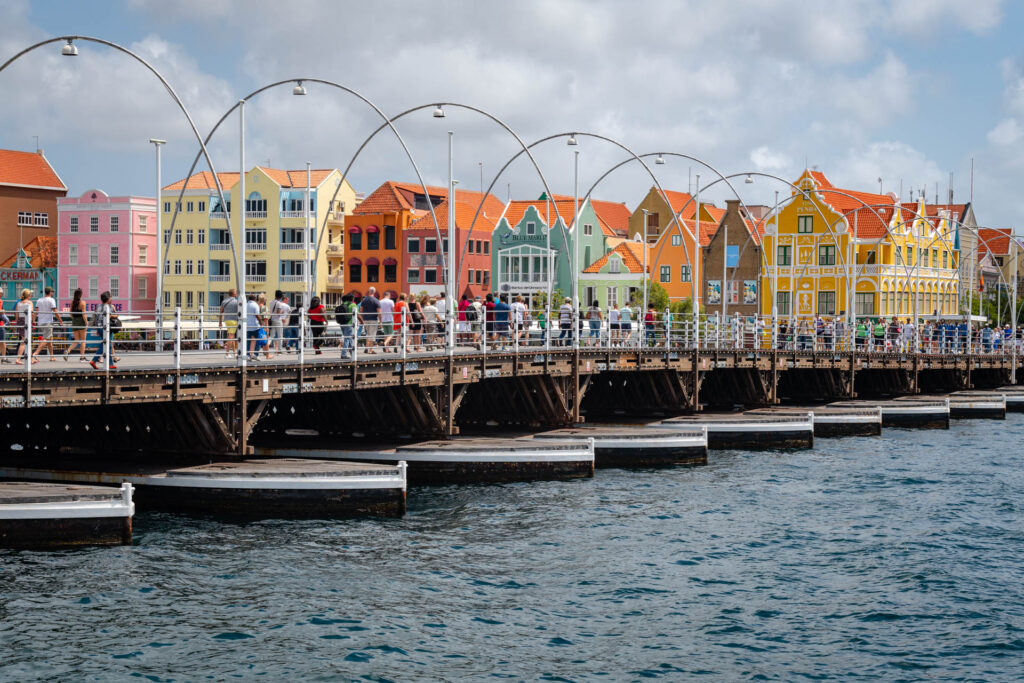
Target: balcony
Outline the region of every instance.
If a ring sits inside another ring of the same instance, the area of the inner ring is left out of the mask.
[[[246,211],[245,213],[246,219],[267,219],[267,211],[263,211]]]
[[[230,274],[211,274],[209,277],[210,282],[230,282],[232,278]]]
[[[305,246],[302,242],[284,242],[280,244],[280,250],[303,250]]]
[[[227,217],[226,212],[220,211],[213,211],[209,214],[211,219],[226,219]]]
[[[211,243],[208,248],[212,251],[229,251],[232,249],[232,245],[229,243]]]
[[[265,283],[267,280],[267,274],[247,274],[245,279],[247,283]]]
[[[280,218],[304,218],[306,215],[304,211],[280,211]]]
[[[337,274],[328,276],[327,281],[327,286],[333,288],[343,288],[345,285],[345,279],[343,274]]]
[[[342,255],[344,250],[343,245],[341,244],[336,244],[330,243],[326,245],[326,250],[328,254]]]
[[[279,277],[280,282],[305,282],[305,275],[301,274],[284,274]]]
[[[267,242],[253,242],[251,243],[246,243],[246,252],[252,252],[267,251]]]

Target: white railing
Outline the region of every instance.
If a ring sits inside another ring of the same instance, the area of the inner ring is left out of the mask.
[[[209,214],[211,219],[226,219],[227,215],[225,211],[213,211]]]
[[[232,277],[231,275],[223,274],[211,274],[208,279],[212,282],[227,282],[231,281]]]
[[[245,247],[247,251],[263,251],[267,250],[267,242],[247,242]]]
[[[304,211],[281,211],[280,214],[281,218],[304,218],[306,214]]]
[[[263,283],[267,281],[267,275],[263,274],[261,275],[246,275],[245,280],[248,283]]]
[[[299,274],[286,274],[278,276],[281,282],[303,282],[305,279],[305,275]]]
[[[328,243],[326,247],[327,254],[339,254],[343,253],[343,245],[340,244]]]
[[[244,212],[247,219],[267,219],[267,211],[248,211]]]
[[[229,243],[210,243],[208,248],[212,251],[229,251],[232,249],[232,245]]]
[[[305,248],[305,244],[301,242],[284,242],[280,244],[280,250],[301,250]]]

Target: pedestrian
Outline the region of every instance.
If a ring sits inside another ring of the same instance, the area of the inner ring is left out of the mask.
[[[260,333],[262,329],[260,317],[260,308],[255,294],[247,294],[244,312],[246,328],[245,333],[246,355],[249,360],[258,360],[258,343],[260,339]]]
[[[484,335],[489,341],[494,342],[496,337],[496,330],[494,324],[495,320],[494,316],[495,302],[494,297],[492,293],[488,293],[485,298],[483,306],[484,310]]]
[[[438,310],[436,304],[436,299],[431,297],[427,299],[427,303],[422,309],[424,320],[424,344],[429,350],[429,345],[437,342],[437,332]],[[463,316],[466,309],[460,314],[460,320],[464,320]],[[463,301],[469,306],[466,297],[463,297]],[[465,335],[462,340],[465,341]],[[464,324],[460,321],[460,325]]]
[[[424,333],[424,314],[420,303],[414,299],[411,299],[408,304],[409,332],[409,338],[406,343],[413,345],[414,349],[422,351]]]
[[[256,298],[260,311],[259,315],[260,329],[260,335],[258,339],[257,346],[264,351],[265,356],[268,360],[273,358],[273,354],[270,353],[270,346],[269,342],[270,334],[270,316],[265,294],[259,293]]]
[[[281,290],[276,290],[274,299],[270,305],[269,311],[270,319],[270,346],[280,353],[284,352],[284,330],[288,320],[291,309]]]
[[[342,296],[341,304],[335,309],[335,319],[340,328],[342,340],[341,359],[347,359],[353,357],[354,347],[354,339],[355,327],[357,316],[357,309],[351,294],[346,294]]]
[[[321,347],[323,335],[327,325],[326,310],[318,296],[313,296],[310,300],[310,307],[308,311],[312,340],[312,344],[315,351],[315,355],[322,355]]]
[[[496,343],[500,342],[504,350],[508,345],[510,334],[509,328],[512,309],[508,301],[508,295],[502,293],[494,304],[492,311],[494,322],[494,334]]]
[[[39,356],[44,349],[48,350],[51,363],[56,361],[53,345],[53,329],[55,324],[63,328],[63,323],[59,316],[55,314],[57,310],[57,304],[52,295],[52,288],[45,287],[43,296],[38,299],[35,305],[35,328],[37,337],[40,341],[35,355]]]
[[[407,344],[408,340],[410,317],[410,310],[405,293],[399,293],[395,305],[394,314],[393,314],[396,338],[396,349],[401,345]],[[405,339],[403,343],[403,329],[405,333]]]
[[[395,305],[394,301],[391,297],[390,291],[386,291],[379,303],[380,309],[380,333],[384,338],[382,345],[385,353],[387,352],[387,348],[393,340],[394,334],[394,311]]]
[[[471,303],[471,306],[466,310],[467,320],[470,324],[472,332],[472,343],[482,348],[483,339],[482,332],[484,324],[484,309],[481,297],[478,294]]]
[[[573,308],[571,298],[565,297],[563,304],[559,307],[559,327],[560,331],[558,339],[560,347],[571,344],[572,338]]]
[[[512,312],[512,324],[514,329],[514,333],[517,340],[522,339],[528,341],[528,335],[530,319],[529,312],[522,295],[517,295],[515,300],[510,304]]]
[[[653,345],[655,341],[655,326],[657,318],[653,303],[648,303],[648,309],[644,317],[645,345]]]
[[[609,328],[609,338],[611,346],[618,346],[620,338],[620,313],[617,303],[613,302],[609,308],[608,314]]]
[[[436,306],[438,310],[438,326],[439,334],[446,339],[447,329],[446,327],[448,323],[455,324],[457,320],[450,320],[452,316],[450,308],[451,304],[447,298],[446,294],[443,290],[436,299]]]
[[[588,310],[589,335],[588,342],[588,346],[600,345],[600,340],[601,328],[603,320],[603,315],[597,300],[593,300]]]
[[[624,346],[628,344],[632,334],[632,321],[633,313],[627,301],[619,311],[619,319],[620,345]]]
[[[7,355],[6,332],[7,327],[11,320],[3,310],[2,299],[0,299],[0,363],[8,363]]]
[[[371,286],[366,295],[360,301],[358,318],[365,331],[365,345],[368,353],[374,353],[380,320],[380,302],[376,296],[376,288]]]
[[[221,301],[218,327],[223,326],[225,329],[225,342],[224,346],[227,358],[231,358],[238,354],[238,342],[237,331],[238,327],[239,303],[236,289],[232,288],[228,290],[227,297]]]
[[[72,300],[69,309],[71,315],[72,341],[65,354],[65,358],[69,358],[73,350],[78,347],[80,355],[80,362],[86,361],[86,345],[87,325],[85,313],[86,307],[82,298],[83,290],[79,288],[74,291]]]
[[[115,327],[114,321],[117,317],[111,304],[111,294],[106,291],[100,294],[100,303],[93,317],[92,326],[100,329],[100,337],[96,354],[89,364],[95,369],[99,369],[98,364],[105,356],[108,360],[107,365],[112,370],[118,369],[114,363],[118,359],[112,356],[112,341],[107,345],[107,336]]]
[[[28,289],[23,289],[21,293],[21,298],[15,307],[16,321],[16,325],[20,342],[16,355],[15,363],[19,364],[23,364],[21,358],[23,353],[27,353],[27,359],[32,363],[38,362],[38,358],[33,357],[31,350],[31,341],[29,333],[29,328],[33,315],[33,304],[31,300],[32,290]]]
[[[286,327],[284,331],[285,343],[283,348],[298,354],[299,338],[299,331],[302,315],[301,307],[297,306],[293,307],[290,304],[289,298],[285,297],[284,302],[289,305],[289,314]]]

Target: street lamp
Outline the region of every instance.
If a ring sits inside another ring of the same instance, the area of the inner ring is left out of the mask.
[[[78,56],[78,51],[77,47],[73,44],[72,39],[68,38],[66,45],[62,46],[61,53],[64,56]]]
[[[655,165],[663,165],[665,164],[665,160],[661,154],[660,154],[656,157],[655,161]]]
[[[754,180],[751,174],[747,174],[746,178],[745,179],[745,184],[753,184]]]
[[[578,143],[575,136],[575,132],[571,134],[567,141],[567,145],[570,146],[576,146]]]
[[[445,118],[445,113],[443,109],[439,103],[435,108],[433,112],[433,118]]]
[[[156,264],[157,262],[154,311],[155,315],[157,336],[156,341],[156,351],[162,350],[162,298],[163,250],[162,209],[161,194],[162,190],[161,167],[161,147],[167,141],[150,137],[149,142],[155,146],[156,170],[156,190],[155,201],[157,241]]]
[[[643,250],[643,287],[642,306],[641,310],[637,312],[636,319],[642,322],[646,313],[648,298],[648,291],[647,250],[648,216],[650,212],[646,209],[642,209],[643,215],[643,234],[642,239],[638,239]],[[645,327],[640,328],[645,331]],[[643,344],[646,345],[646,339]]]
[[[296,96],[305,96],[307,93],[306,88],[302,84],[302,80],[298,80],[291,93]]]

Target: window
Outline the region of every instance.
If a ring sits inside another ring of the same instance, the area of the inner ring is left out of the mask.
[[[203,291],[199,291],[198,294],[198,303],[200,307],[203,307],[205,303],[205,292]]]
[[[818,252],[818,266],[828,266],[835,265],[836,261],[836,249],[835,245],[819,245]]]
[[[148,255],[148,245],[139,245],[138,262],[139,265],[147,265]]]
[[[379,249],[380,240],[379,239],[379,233],[371,232],[367,234],[367,249],[374,250]]]
[[[531,221],[526,223],[526,235],[536,235],[536,223]]]
[[[78,216],[70,216],[69,221],[69,233],[78,233],[79,227]]]
[[[781,292],[777,292],[776,298],[777,314],[780,315],[791,315],[791,305],[790,292]]]
[[[671,246],[681,246],[682,239],[680,235],[676,234],[670,236],[670,242]]]
[[[379,282],[379,265],[371,265],[367,264],[367,282]]]
[[[185,259],[185,275],[194,275],[194,261],[191,259]]]
[[[691,282],[691,266],[683,264],[685,265],[681,265],[680,274],[680,282]]]
[[[855,298],[855,310],[857,315],[865,315],[870,316],[875,315],[875,298],[874,293],[856,293]]]
[[[487,286],[489,283],[490,271],[483,271],[483,285]]]
[[[182,230],[179,228],[174,230],[174,244],[182,244]]]
[[[910,266],[914,265],[912,248],[908,245],[905,247],[906,251],[906,265]]]
[[[187,202],[186,203],[186,212],[192,213],[194,210],[194,203],[193,201],[189,201]]]
[[[424,269],[424,282],[429,284],[437,282],[437,269]]]
[[[611,308],[617,306],[618,302],[618,287],[606,287],[606,298],[608,307]]]
[[[115,276],[111,276],[109,282],[109,290],[112,297],[118,297],[120,293],[119,288],[119,277]]]
[[[386,226],[384,228],[384,235],[385,249],[396,249],[396,230],[395,226]]]
[[[489,253],[489,242],[485,241],[483,241],[483,254],[486,254],[485,255]],[[479,254],[479,250],[478,248],[478,252]]]
[[[171,233],[169,228],[164,230],[164,244],[169,246],[170,242]]]
[[[198,244],[202,245],[206,245],[206,231],[202,229],[197,231]]]
[[[119,232],[119,216],[110,216],[109,221],[109,226],[110,232]]]
[[[410,284],[419,283],[419,269],[409,269],[407,272],[407,279]]]
[[[95,298],[99,296],[99,291],[98,276],[90,276],[88,279],[88,298]]]
[[[617,258],[610,258],[608,261],[609,273],[614,274],[620,273],[621,269],[621,259]]]
[[[182,262],[179,258],[174,261],[174,275],[181,275],[182,271]]]
[[[163,212],[166,213],[170,213],[171,211],[171,203],[169,202],[164,202],[163,208]]]
[[[947,268],[947,252],[943,252],[942,255],[942,268]]]
[[[833,291],[818,291],[818,302],[817,311],[818,315],[835,315],[836,309],[836,293]]]
[[[190,229],[186,231],[185,238],[185,243],[189,245],[194,244],[194,231]]]
[[[182,210],[182,205],[180,201],[179,202],[175,202],[175,207],[176,211],[180,213]]]
[[[96,233],[99,231],[99,227],[98,216],[90,216],[90,233]]]
[[[349,264],[349,274],[348,278],[349,282],[353,283],[357,283],[361,282],[361,269],[360,265],[356,264]]]
[[[727,283],[727,289],[728,303],[733,304],[739,304],[739,284],[737,280],[729,280]]]
[[[144,233],[148,231],[148,215],[139,215],[139,232]]]
[[[397,265],[393,264],[384,264],[384,274],[385,282],[397,282]]]
[[[18,211],[18,226],[32,226],[32,212],[26,212]]]
[[[787,266],[792,265],[792,246],[788,245],[781,245],[777,247],[777,265],[782,266]]]
[[[670,271],[671,269],[669,265],[662,265],[659,269],[659,281],[665,283],[670,282]]]
[[[434,238],[425,238],[424,241],[424,253],[436,253],[437,249],[437,240]]]
[[[68,292],[69,296],[73,295],[74,291],[78,289],[79,285],[79,280],[78,276],[69,276],[68,281]]]
[[[349,250],[360,250],[362,247],[362,234],[358,232],[349,233]]]
[[[468,240],[467,245],[467,251],[469,254],[473,254],[476,241],[477,240]]]
[[[813,216],[798,216],[798,226],[797,233],[813,233]]]
[[[206,260],[201,259],[196,262],[197,275],[205,275],[206,267]]]
[[[174,298],[175,302],[174,303],[176,308],[180,308],[182,303],[182,295],[181,291],[176,291],[174,294]]]
[[[89,261],[88,265],[98,265],[98,245],[92,244],[94,245],[89,245]]]
[[[593,225],[586,222],[583,226],[583,236],[589,236],[593,235]]]
[[[148,281],[146,278],[140,277],[136,279],[136,294],[137,298],[144,299],[148,297]]]
[[[69,265],[73,266],[78,265],[78,245],[74,244],[69,245],[69,253],[68,257],[69,261]]]
[[[163,291],[163,307],[169,307],[171,302],[171,295],[170,291]]]
[[[441,242],[443,252],[448,254],[448,238],[443,238]]]
[[[419,248],[420,242],[418,238],[409,238],[407,242],[407,249],[409,253],[419,253]]]
[[[937,268],[939,263],[938,254],[938,250],[933,248],[931,259],[931,267]]]
[[[165,261],[163,265],[163,274],[165,275],[169,275],[170,273],[171,264],[170,261]]]
[[[186,294],[186,308],[192,309],[194,305],[194,297],[192,291],[188,291]]]
[[[115,265],[119,264],[119,245],[111,245],[109,248],[109,262],[111,265]]]

